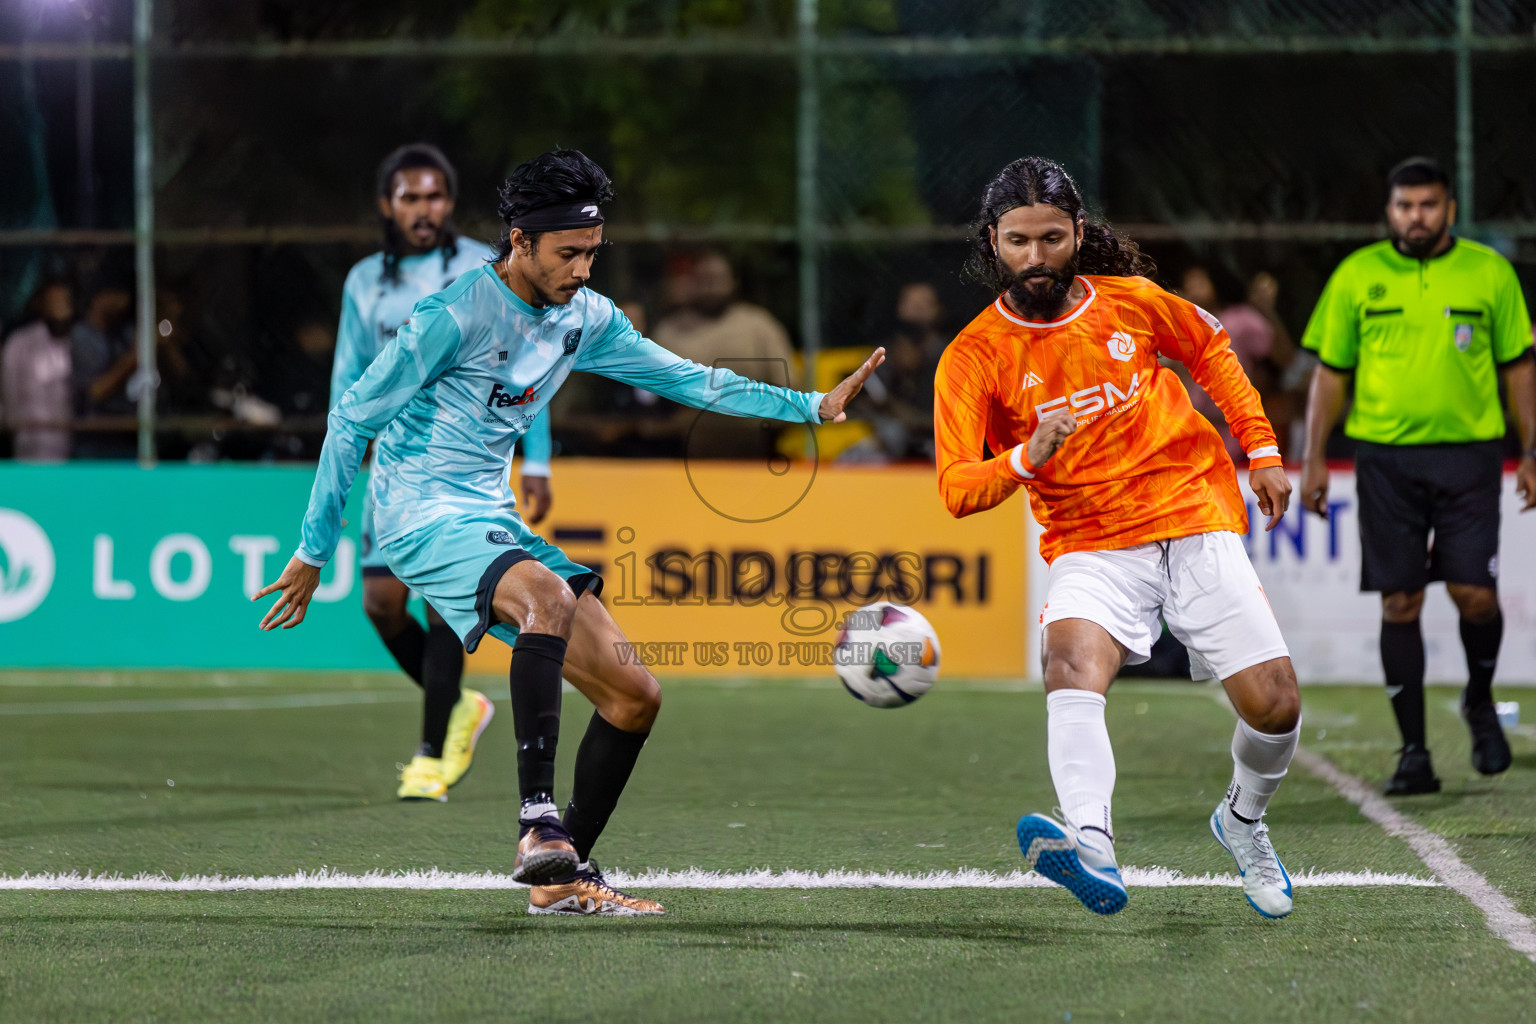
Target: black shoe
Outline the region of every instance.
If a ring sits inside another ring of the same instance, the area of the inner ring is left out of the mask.
[[[1442,782],[1434,775],[1429,752],[1425,747],[1418,745],[1405,745],[1400,752],[1400,758],[1396,771],[1384,788],[1385,795],[1394,796],[1426,794],[1440,792]]]
[[[1475,770],[1483,775],[1489,776],[1501,773],[1508,769],[1512,762],[1511,751],[1497,717],[1496,709],[1492,700],[1473,705],[1467,704],[1467,692],[1462,690],[1461,716],[1468,725],[1472,740],[1472,764]]]

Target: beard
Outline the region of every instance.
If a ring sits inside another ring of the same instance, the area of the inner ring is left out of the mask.
[[[1398,249],[1402,254],[1411,258],[1423,260],[1429,257],[1437,246],[1441,244],[1449,230],[1449,224],[1444,224],[1440,230],[1417,239],[1412,239],[1399,235],[1394,235],[1394,241]]]
[[[1004,289],[1015,306],[1027,319],[1045,321],[1053,320],[1062,310],[1075,278],[1078,262],[1075,249],[1067,264],[1059,270],[1043,267],[1030,267],[1016,274],[1001,268],[1007,276]],[[1036,286],[1029,283],[1036,280],[1049,281],[1049,286]]]
[[[722,316],[736,302],[732,294],[720,295],[695,296],[690,303],[696,311],[711,319],[716,319]]]

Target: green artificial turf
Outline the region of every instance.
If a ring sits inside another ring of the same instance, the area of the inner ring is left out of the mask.
[[[1128,909],[1111,919],[1091,916],[1059,889],[649,891],[669,907],[660,920],[556,920],[527,917],[522,891],[0,892],[0,1018],[35,1020],[1442,1020],[1472,1009],[1488,1020],[1529,1020],[1536,968],[1487,931],[1480,913],[1452,890],[1416,888],[1298,888],[1295,915],[1279,923],[1262,920],[1233,888],[1134,889]],[[310,869],[509,871],[518,802],[505,682],[482,681],[503,713],[487,730],[473,771],[443,805],[395,802],[395,764],[413,752],[420,714],[410,684],[394,676],[14,673],[0,679],[0,874],[55,872],[275,875]],[[869,710],[829,684],[668,682],[662,716],[596,856],[619,869],[940,871],[1021,867],[1012,831],[1018,815],[1054,804],[1046,760],[1043,698],[1037,689],[949,683],[907,709]],[[1208,686],[1123,682],[1110,694],[1109,723],[1117,754],[1116,829],[1121,863],[1197,874],[1233,871],[1205,824],[1230,775],[1231,711]],[[1456,844],[1463,857],[1532,914],[1536,741],[1515,734],[1516,768],[1493,782],[1472,775],[1450,691],[1431,691],[1431,736],[1447,792],[1397,805]],[[1270,810],[1272,835],[1291,872],[1370,870],[1429,875],[1415,855],[1298,767]],[[1304,691],[1304,743],[1351,772],[1376,780],[1392,768],[1391,716],[1379,688],[1317,688]],[[588,707],[568,695],[561,795]]]

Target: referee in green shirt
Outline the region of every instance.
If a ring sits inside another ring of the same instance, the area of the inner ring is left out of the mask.
[[[1321,360],[1312,379],[1306,418],[1307,442],[1300,492],[1303,506],[1326,517],[1328,480],[1324,444],[1343,406],[1348,376],[1355,376],[1354,401],[1344,430],[1357,442],[1356,469],[1362,551],[1362,591],[1380,591],[1384,609],[1379,645],[1388,691],[1403,741],[1398,767],[1384,790],[1390,796],[1439,791],[1425,739],[1423,682],[1426,662],[1419,618],[1427,582],[1442,580],[1457,608],[1470,677],[1460,705],[1473,739],[1473,768],[1487,776],[1507,770],[1512,758],[1493,706],[1491,684],[1503,630],[1496,588],[1504,422],[1497,379],[1504,378],[1522,449],[1516,480],[1526,511],[1536,506],[1536,371],[1529,314],[1513,267],[1493,250],[1451,234],[1457,208],[1448,173],[1428,158],[1411,158],[1390,171],[1387,213],[1391,238],[1356,251],[1339,265],[1320,298],[1301,343]]]

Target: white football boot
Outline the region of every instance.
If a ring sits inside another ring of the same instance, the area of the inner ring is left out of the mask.
[[[1104,834],[1096,830],[1080,830],[1061,820],[1038,813],[1024,816],[1018,823],[1016,834],[1027,867],[1067,888],[1092,912],[1103,915],[1116,913],[1127,904],[1128,895],[1117,865],[1112,844]]]
[[[1293,905],[1291,880],[1269,841],[1267,826],[1261,820],[1252,824],[1245,823],[1230,812],[1224,799],[1210,816],[1210,828],[1217,841],[1232,855],[1242,878],[1245,895],[1254,909],[1267,918],[1280,918],[1290,914]]]

